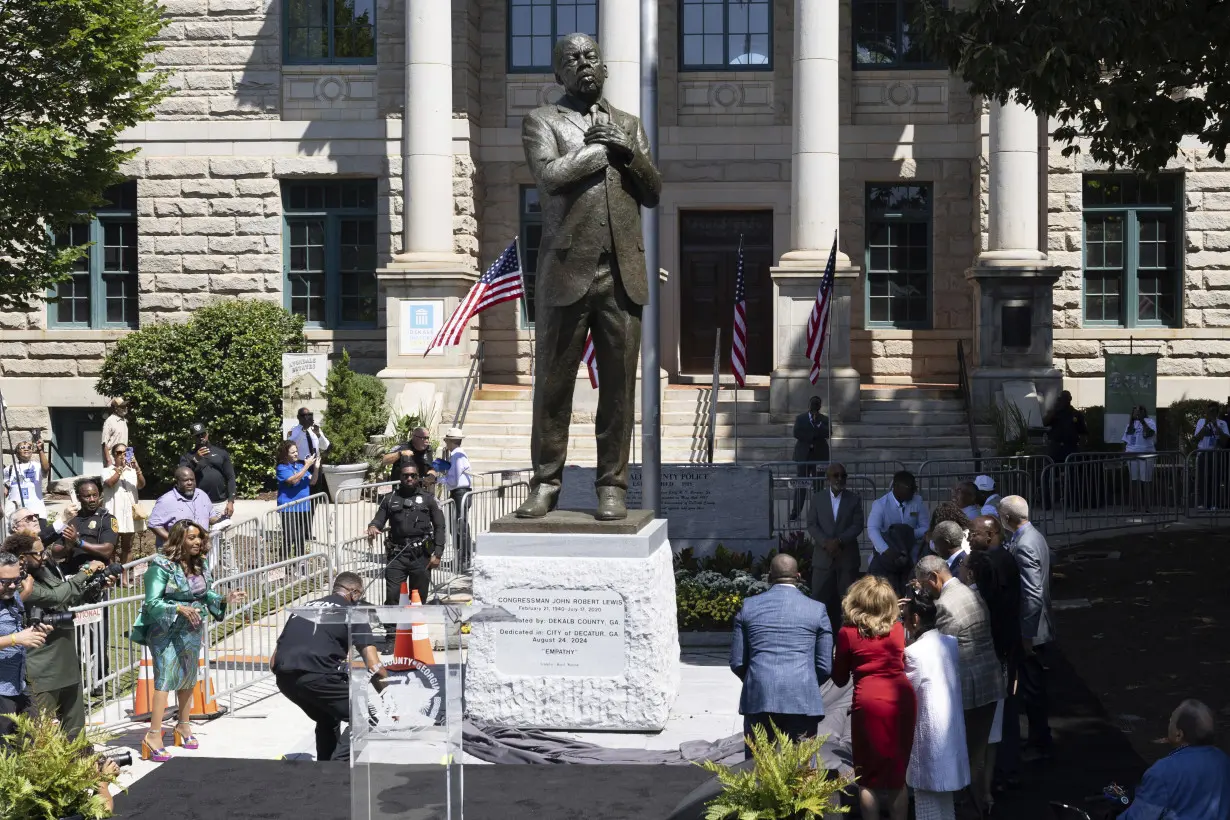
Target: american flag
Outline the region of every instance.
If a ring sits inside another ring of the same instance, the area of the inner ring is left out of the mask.
[[[599,388],[599,379],[592,334],[592,332],[587,334],[583,356],[583,361],[586,365],[592,389]]]
[[[744,275],[744,255],[743,238],[740,234],[736,271],[731,359],[732,372],[738,387],[745,387],[746,371],[747,325],[745,276]]]
[[[833,243],[819,290],[808,322],[806,336],[807,357],[812,363],[809,379],[813,385],[817,383],[821,375],[820,364],[826,341],[826,334],[830,317],[835,271],[835,260],[837,248],[836,231]]]
[[[479,313],[494,305],[524,297],[524,287],[516,240],[514,240],[475,284],[462,302],[445,323],[427,347],[424,356],[436,346],[453,346],[458,344],[470,320]]]

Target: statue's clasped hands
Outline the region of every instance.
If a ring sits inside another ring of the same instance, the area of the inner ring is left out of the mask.
[[[612,123],[601,123],[590,127],[586,133],[585,140],[586,144],[593,144],[598,143],[606,145],[624,158],[630,158],[633,154],[633,148],[631,139],[628,133],[621,127]]]

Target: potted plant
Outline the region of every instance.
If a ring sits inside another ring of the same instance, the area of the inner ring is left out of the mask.
[[[815,820],[849,812],[849,808],[840,806],[840,794],[854,782],[852,778],[832,776],[828,770],[816,766],[820,749],[827,740],[825,736],[795,741],[774,726],[772,740],[763,726],[757,725],[748,741],[755,763],[751,770],[738,770],[707,760],[700,765],[716,774],[723,789],[721,794],[707,804],[706,820],[733,818],[737,820]]]
[[[95,820],[112,816],[110,801],[96,791],[103,785],[117,781],[115,769],[104,773],[100,756],[93,754],[93,740],[83,734],[73,740],[69,739],[54,719],[45,715],[36,717],[21,714],[13,716],[16,731],[7,747],[0,746],[0,816],[8,820]]]
[[[337,500],[340,489],[363,484],[368,468],[368,438],[384,430],[388,416],[386,392],[383,383],[374,376],[357,374],[351,369],[348,351],[343,349],[342,355],[329,370],[325,392],[327,403],[322,430],[331,442],[322,471],[330,499]]]

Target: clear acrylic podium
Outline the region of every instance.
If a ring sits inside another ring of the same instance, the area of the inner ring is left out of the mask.
[[[353,647],[357,636],[372,635],[378,640],[396,635],[395,649],[408,649],[415,638],[439,644],[441,637],[446,650],[434,652],[434,663],[427,664],[409,657],[411,653],[395,651],[393,657],[381,656],[390,676],[377,684],[357,657],[352,663],[350,680],[351,820],[412,817],[418,820],[463,820],[464,778],[462,739],[464,668],[461,647],[462,624],[478,620],[515,620],[505,609],[476,604],[464,606],[358,606],[346,608],[292,607],[292,614],[320,624],[346,624]]]

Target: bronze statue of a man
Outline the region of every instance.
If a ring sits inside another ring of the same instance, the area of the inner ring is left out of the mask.
[[[608,72],[597,43],[588,35],[572,33],[556,43],[552,58],[556,78],[566,92],[559,102],[538,108],[524,119],[522,139],[527,159],[539,191],[544,226],[536,279],[536,366],[531,450],[533,470],[529,499],[516,510],[517,517],[540,518],[556,507],[566,457],[575,383],[587,334],[592,333],[599,379],[599,395],[596,419],[598,520],[625,519],[628,466],[635,408],[635,385],[641,333],[641,315],[648,296],[640,208],[658,205],[662,178],[650,159],[647,139],[639,119],[610,105],[601,95]]]

